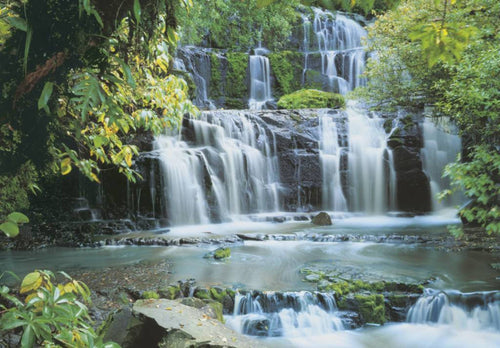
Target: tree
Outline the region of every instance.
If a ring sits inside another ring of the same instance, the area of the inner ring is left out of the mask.
[[[452,179],[452,190],[462,190],[471,200],[470,204],[460,210],[459,214],[465,221],[483,226],[488,233],[500,233],[500,123],[499,119],[500,109],[500,59],[498,55],[500,48],[500,3],[492,0],[453,1],[410,0],[401,2],[399,7],[379,17],[369,31],[369,47],[377,53],[368,65],[369,84],[363,93],[382,107],[418,105],[434,105],[436,116],[448,116],[458,125],[464,144],[463,158],[447,168],[444,174]],[[443,195],[452,192],[447,190]]]
[[[75,167],[91,180],[99,182],[99,172],[115,168],[130,180],[135,180],[137,175],[132,168],[134,158],[138,153],[137,148],[131,144],[131,135],[141,132],[159,133],[166,127],[178,125],[184,113],[196,111],[187,97],[187,86],[183,80],[170,74],[171,53],[177,42],[175,10],[191,6],[191,0],[134,0],[105,2],[85,0],[55,0],[45,1],[23,0],[2,0],[0,4],[1,32],[8,33],[6,41],[0,42],[0,83],[2,90],[0,97],[0,132],[4,135],[0,141],[0,192],[13,192],[12,196],[25,196],[29,190],[35,191],[38,173],[49,176],[55,171],[66,175]],[[0,203],[0,217],[10,211],[27,208],[27,199],[10,206],[3,199]]]

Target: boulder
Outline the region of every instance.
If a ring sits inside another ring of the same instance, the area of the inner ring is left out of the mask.
[[[252,347],[262,347],[266,345],[261,342],[256,342],[233,331],[218,321],[210,318],[200,310],[182,304],[176,301],[162,299],[158,300],[140,300],[135,303],[133,307],[133,314],[144,322],[148,322],[153,326],[155,331],[160,333],[160,338],[156,344],[161,347],[233,347],[251,348]],[[146,347],[147,345],[140,344],[141,347]],[[144,324],[143,329],[148,329]]]
[[[320,212],[320,213],[313,217],[312,222],[313,224],[321,226],[331,225],[333,224],[331,218],[329,214],[325,212]]]

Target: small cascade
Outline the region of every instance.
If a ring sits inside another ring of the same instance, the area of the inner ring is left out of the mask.
[[[211,76],[211,64],[210,55],[205,50],[188,46],[178,49],[177,54],[181,57],[174,60],[174,69],[184,71],[190,73],[196,86],[196,97],[194,101],[195,104],[200,107],[210,109],[215,109],[213,101],[209,99],[209,87]]]
[[[270,73],[270,66],[269,59],[264,55],[267,51],[266,49],[259,47],[254,50],[254,55],[249,56],[250,80],[250,91],[249,108],[255,110],[260,110],[266,107],[266,103],[270,102],[273,100],[271,92]]]
[[[341,319],[336,316],[337,308],[333,295],[326,293],[313,293],[304,291],[302,292],[269,293],[255,292],[250,292],[245,295],[236,294],[234,312],[233,316],[225,318],[227,325],[236,331],[247,335],[273,337],[283,336],[288,337],[299,337],[326,334],[344,329]]]
[[[500,330],[500,293],[494,292],[463,293],[456,291],[446,291],[446,292],[430,289],[426,289],[424,294],[408,312],[407,321],[411,323],[435,323],[449,325],[459,329],[474,330],[486,330],[484,329]]]
[[[313,57],[312,53],[319,53],[321,57],[320,72],[326,81],[325,89],[342,94],[346,94],[350,91],[359,86],[365,85],[366,81],[361,76],[364,70],[366,58],[364,48],[362,45],[362,38],[367,36],[366,31],[355,21],[339,13],[335,14],[328,11],[317,8],[313,8],[314,12],[314,18],[312,22],[312,28],[314,36],[310,38],[310,30],[311,26],[309,17],[303,16],[304,37],[303,44],[303,49],[305,53],[304,76],[304,83],[306,79],[307,71],[311,65],[308,61]],[[317,47],[317,51],[309,51],[315,46]]]
[[[396,177],[391,150],[387,145],[387,135],[383,126],[385,120],[374,114],[369,115],[367,111],[358,108],[351,103],[346,109],[349,125],[349,145],[348,162],[350,186],[349,203],[352,211],[376,214],[385,212],[395,206]]]
[[[322,192],[322,201],[323,209],[331,211],[347,211],[347,203],[342,188],[340,173],[340,164],[342,148],[339,145],[339,138],[337,132],[337,126],[334,119],[326,113],[322,113],[319,120],[320,126],[320,142],[319,144],[323,183]]]
[[[280,206],[279,191],[279,172],[273,135],[259,119],[247,113],[230,111],[203,112],[198,119],[190,119],[191,127],[194,133],[188,143],[175,136],[161,136],[156,139],[156,151],[159,153],[163,176],[164,198],[167,203],[165,214],[173,225],[206,223],[231,220],[234,215],[278,211]]]
[[[424,146],[421,151],[423,162],[423,168],[429,178],[431,188],[432,200],[432,209],[435,211],[447,207],[453,207],[462,204],[462,198],[460,194],[455,194],[447,198],[440,203],[437,198],[437,194],[449,187],[449,180],[442,177],[443,170],[446,165],[456,160],[457,155],[461,150],[461,142],[460,138],[456,133],[455,127],[450,123],[448,119],[442,118],[439,124],[426,117],[423,123],[423,132]]]

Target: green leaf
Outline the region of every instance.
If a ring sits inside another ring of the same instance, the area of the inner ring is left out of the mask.
[[[71,162],[71,160],[68,156],[61,161],[61,166],[60,164],[61,169],[61,173],[62,175],[66,175],[70,173],[72,169]]]
[[[141,8],[139,0],[134,0],[133,10],[137,25],[141,24],[140,23],[141,13]]]
[[[277,0],[257,0],[257,7],[260,8],[266,7],[272,3],[276,1]]]
[[[43,281],[43,278],[40,272],[36,271],[32,272],[25,276],[21,284],[20,291],[21,294],[34,290],[35,290],[40,287]]]
[[[35,337],[33,329],[31,325],[28,325],[25,330],[22,336],[21,341],[21,347],[24,348],[32,348],[35,342]]]
[[[26,32],[26,37],[24,54],[23,61],[23,70],[26,75],[27,73],[28,57],[31,43],[32,37],[32,30],[29,26]]]
[[[7,219],[12,222],[17,224],[24,223],[28,223],[29,221],[28,217],[25,215],[21,213],[17,212],[13,212],[7,216]]]
[[[38,101],[38,108],[39,110],[43,108],[49,115],[50,111],[48,107],[48,102],[52,94],[53,90],[53,83],[51,82],[46,82],[43,89]]]
[[[12,238],[13,237],[17,236],[19,233],[19,228],[17,224],[10,221],[9,221],[2,223],[0,226],[0,230],[4,232],[7,236]]]
[[[6,16],[8,17],[3,18],[10,26],[14,27],[19,30],[26,32],[28,29],[27,23],[25,19],[18,17],[12,17]]]
[[[17,319],[13,319],[15,320],[6,320],[6,322],[2,323],[2,330],[6,330],[5,331],[13,329],[27,324],[26,321]]]
[[[107,137],[98,135],[99,136],[95,136],[93,140],[95,148],[96,147],[100,147],[109,143],[109,139]]]
[[[130,69],[129,65],[122,60],[118,58],[114,58],[118,61],[122,68],[127,82],[132,88],[135,88],[136,86],[135,81],[132,75],[131,69]]]

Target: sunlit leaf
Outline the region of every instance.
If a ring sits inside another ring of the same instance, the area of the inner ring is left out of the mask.
[[[21,213],[17,212],[13,212],[7,216],[7,219],[12,222],[17,224],[24,223],[28,223],[29,221],[28,217],[25,215]]]
[[[8,221],[1,224],[0,225],[0,230],[6,234],[7,236],[12,238],[13,237],[17,236],[19,233],[19,228],[17,224],[10,221]]]
[[[41,285],[43,280],[43,278],[40,272],[36,271],[30,273],[26,275],[21,284],[20,292],[21,294],[34,290],[38,289]]]
[[[62,175],[66,175],[70,173],[72,169],[71,162],[71,160],[68,156],[61,161],[60,170],[61,168],[61,173]]]

